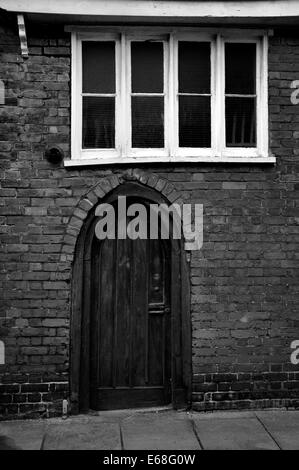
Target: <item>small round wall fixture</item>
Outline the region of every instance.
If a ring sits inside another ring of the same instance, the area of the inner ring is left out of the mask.
[[[49,162],[53,164],[57,164],[61,162],[62,161],[64,156],[63,152],[61,148],[57,146],[50,146],[52,147],[48,147],[45,152],[45,156],[48,161]]]

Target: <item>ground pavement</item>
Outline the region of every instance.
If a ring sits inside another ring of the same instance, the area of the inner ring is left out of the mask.
[[[247,411],[239,412],[235,411],[202,413],[156,409],[140,410],[99,412],[86,415],[73,416],[66,419],[56,418],[41,420],[28,420],[4,421],[0,422],[0,450],[18,449],[31,450],[35,449],[48,450],[122,450],[220,450],[224,449],[241,450],[274,450],[299,449],[299,410],[283,410]]]

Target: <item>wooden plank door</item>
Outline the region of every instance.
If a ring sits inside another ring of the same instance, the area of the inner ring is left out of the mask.
[[[137,407],[156,406],[170,403],[171,399],[171,316],[169,299],[170,263],[168,241],[162,240],[122,239],[98,241],[95,237],[91,252],[91,293],[90,344],[90,402],[92,408],[98,410]]]

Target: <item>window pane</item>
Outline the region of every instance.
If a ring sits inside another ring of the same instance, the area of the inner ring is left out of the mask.
[[[179,92],[184,93],[210,93],[210,43],[204,42],[179,42],[179,85]]]
[[[164,280],[163,273],[164,269],[163,262],[163,254],[160,240],[156,240],[152,239],[154,240],[149,240],[149,249],[150,253],[149,260],[149,303],[162,303],[164,300]],[[161,223],[159,217],[159,224]]]
[[[83,148],[115,148],[115,97],[83,97]]]
[[[131,59],[132,67],[131,65],[132,75],[132,93],[163,93],[164,89],[163,84],[163,43],[155,42],[131,42]]]
[[[83,93],[115,93],[115,43],[112,41],[104,41],[100,42],[90,41],[83,41],[82,44],[83,66]]]
[[[148,97],[132,96],[132,147],[147,148],[164,148],[164,97]]]
[[[194,96],[179,96],[179,147],[211,147],[211,122],[210,101],[210,97]]]
[[[226,97],[226,143],[227,147],[255,147],[256,143],[256,111],[255,98],[238,98]]]
[[[225,61],[226,65],[225,68],[226,94],[255,94],[256,86],[256,44],[236,43],[225,43]]]

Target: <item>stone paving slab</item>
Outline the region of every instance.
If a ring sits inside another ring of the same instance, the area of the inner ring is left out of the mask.
[[[167,412],[165,413],[139,414],[123,420],[121,424],[122,433],[123,437],[124,449],[129,450],[140,450],[144,449],[151,450],[200,450],[200,446],[193,429],[192,422],[186,413]]]
[[[143,449],[148,450],[197,450],[201,448],[213,450],[224,449],[240,450],[269,449],[299,449],[299,411],[287,411],[281,410],[210,412],[203,413],[189,412],[176,412],[172,410],[145,410],[141,411],[131,410],[120,410],[122,411],[93,412],[86,415],[72,416],[65,420],[58,418],[53,418],[45,420],[25,420],[0,422],[0,450],[20,449],[29,450],[45,449],[70,450],[80,449],[111,450],[119,450],[123,448],[129,450]]]
[[[53,424],[48,427],[45,434],[42,447],[43,450],[121,450],[121,444],[120,431],[118,423],[113,423],[97,422],[95,418],[94,422],[81,423],[70,422],[59,424]]]
[[[256,418],[256,415],[254,411],[238,411],[232,410],[230,411],[215,411],[199,412],[193,411],[189,412],[190,417],[193,418],[203,420],[233,419]]]
[[[207,450],[278,450],[279,448],[263,427],[261,423],[255,418],[230,418],[228,417],[216,419],[206,419],[196,418],[193,414],[193,418],[198,435],[204,449]]]
[[[25,450],[40,450],[46,426],[47,425],[45,420],[27,420],[25,421],[12,421],[0,422],[0,450],[24,449]]]
[[[256,412],[257,417],[262,421],[265,426],[267,430],[273,437],[276,441],[281,449],[286,450],[299,450],[299,410],[291,412],[289,411],[274,411],[262,411]]]

